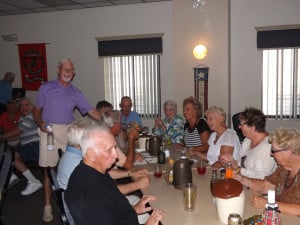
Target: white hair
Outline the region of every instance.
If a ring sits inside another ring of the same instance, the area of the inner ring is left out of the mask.
[[[168,100],[164,102],[164,110],[169,106],[173,109],[176,114],[177,112],[177,103],[175,101],[171,100]]]
[[[219,116],[223,117],[223,121],[225,122],[226,118],[226,113],[224,109],[218,106],[211,106],[210,108],[205,111],[205,116],[207,117],[209,113],[213,112],[214,113],[218,114]]]
[[[109,110],[111,111],[107,111],[102,114],[100,120],[100,124],[109,128],[111,128],[115,123],[120,122],[121,122],[121,115],[120,111],[116,110]]]
[[[83,157],[85,157],[87,150],[91,148],[94,149],[96,144],[96,142],[95,137],[96,137],[101,140],[102,136],[101,134],[105,133],[110,134],[108,128],[102,125],[92,125],[94,126],[90,126],[85,129],[82,135],[80,143],[82,154]],[[105,141],[104,139],[103,141]]]
[[[74,64],[74,63],[72,59],[68,58],[61,58],[60,60],[59,58],[58,65],[57,67],[60,68],[62,64],[66,62],[70,62],[73,66],[75,69]]]
[[[67,134],[67,139],[68,145],[78,147],[76,146],[80,146],[80,141],[83,133],[85,129],[96,124],[96,121],[88,117],[83,117],[73,122],[68,129]]]

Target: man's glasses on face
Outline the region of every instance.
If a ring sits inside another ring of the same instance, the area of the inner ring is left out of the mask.
[[[65,68],[61,68],[62,72],[69,73],[75,73],[75,70],[73,69]]]
[[[122,108],[131,108],[133,106],[131,105],[122,105]]]
[[[277,149],[271,148],[271,153],[272,155],[277,153],[280,152],[286,151],[290,149],[289,148],[276,150]]]

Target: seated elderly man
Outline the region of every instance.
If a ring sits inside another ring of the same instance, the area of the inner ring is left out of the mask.
[[[128,96],[123,96],[121,99],[120,105],[122,117],[122,127],[125,128],[129,125],[133,127],[138,127],[140,133],[142,130],[142,123],[138,113],[134,111],[131,110],[132,106],[132,101],[130,97]]]
[[[42,186],[41,182],[37,179],[34,176],[30,171],[25,164],[26,162],[33,161],[37,162],[39,158],[39,139],[37,125],[33,118],[32,111],[33,107],[29,98],[25,98],[20,101],[20,110],[22,114],[17,127],[9,132],[5,133],[2,137],[3,139],[7,139],[16,137],[20,137],[20,145],[15,147],[15,165],[16,169],[20,171],[27,180],[28,181],[25,189],[20,194],[25,196],[29,195],[39,190]]]
[[[99,101],[96,106],[96,108],[100,113],[101,114],[107,111],[109,111],[113,109],[113,105],[107,101],[103,100],[101,101]]]
[[[132,128],[128,130],[127,135],[128,140],[127,151],[126,155],[120,150],[119,145],[117,149],[118,153],[118,159],[116,163],[116,165],[125,169],[130,170],[134,164],[135,160],[141,160],[142,158],[140,155],[135,153],[135,143],[138,139],[138,130],[134,128]],[[100,123],[109,128],[111,134],[116,138],[120,134],[121,130],[121,114],[119,111],[115,110],[111,110],[106,112],[105,112],[101,115],[100,122]]]
[[[80,139],[84,130],[91,126],[96,125],[96,122],[92,119],[88,117],[84,117],[72,123],[68,129],[67,136],[68,145],[66,151],[61,158],[58,165],[57,176],[58,182],[62,189],[66,189],[67,187],[69,178],[75,167],[79,164],[82,159],[82,155],[80,145]],[[147,176],[149,172],[145,169],[134,171],[126,171],[114,169],[110,169],[109,174],[114,178],[112,179],[117,179],[126,177],[131,176],[133,177],[135,181],[129,185],[120,185],[121,192],[125,194],[129,193],[136,190],[147,187],[149,183],[149,180]],[[118,164],[121,166],[123,164]]]
[[[66,189],[68,185],[69,178],[75,168],[80,162],[82,159],[82,154],[80,146],[80,141],[82,134],[84,130],[98,123],[92,119],[86,117],[78,120],[72,123],[68,129],[67,136],[68,145],[66,151],[63,155],[58,164],[57,177],[58,182],[61,188]],[[113,179],[123,178],[130,176],[134,177],[135,181],[127,184],[122,184],[118,185],[119,190],[125,195],[137,190],[145,188],[149,185],[149,179],[147,175],[149,171],[145,170],[140,170],[131,172],[114,169],[110,169],[109,173]],[[126,196],[131,204],[136,204],[140,199],[136,196],[130,195]],[[142,225],[149,216],[148,214],[144,214],[139,216],[139,220]]]
[[[21,113],[19,109],[19,104],[14,100],[9,100],[7,103],[6,108],[7,106],[7,111],[3,112],[0,116],[0,128],[4,134],[9,132],[17,128],[19,119],[20,119],[21,115]],[[8,146],[13,148],[14,147],[18,145],[20,141],[19,138],[19,136],[15,136],[8,140],[7,141]]]
[[[139,225],[137,214],[148,212],[152,208],[145,205],[155,198],[152,196],[144,196],[142,200],[136,205],[132,207],[124,196],[119,190],[107,171],[115,162],[117,158],[116,143],[114,138],[105,127],[94,126],[86,129],[81,139],[81,147],[83,159],[75,169],[70,178],[65,194],[65,199],[76,224],[103,225],[128,225]],[[154,210],[146,222],[145,225],[157,225],[163,214],[161,210]]]

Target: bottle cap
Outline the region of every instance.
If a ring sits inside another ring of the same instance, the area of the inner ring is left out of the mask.
[[[46,127],[47,131],[49,132],[53,132],[53,128],[51,124],[47,124]]]
[[[275,190],[268,190],[268,203],[271,204],[275,204]]]
[[[47,150],[49,151],[53,151],[54,149],[54,145],[47,145]]]

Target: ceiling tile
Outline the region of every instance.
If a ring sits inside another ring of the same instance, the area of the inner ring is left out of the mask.
[[[29,13],[36,13],[52,11],[77,9],[88,8],[108,6],[118,5],[135,4],[150,2],[157,1],[173,1],[171,0],[0,0],[0,16],[9,15],[13,15]]]
[[[102,2],[106,2],[107,4],[107,1],[105,0],[95,1],[97,0],[73,0],[73,2],[82,3],[93,3]]]
[[[63,6],[57,6],[56,8],[63,10],[80,9],[86,8],[84,6],[80,5],[65,5]]]
[[[29,9],[19,9],[17,10],[11,10],[7,13],[9,14],[14,15],[20,14],[33,13],[33,11]]]
[[[68,5],[72,5],[75,3],[71,0],[37,0],[37,1],[45,4],[52,7],[61,6]]]
[[[3,3],[0,2],[0,11],[12,10],[13,9],[18,9],[18,7],[11,5]]]
[[[43,8],[38,8],[32,9],[33,11],[38,12],[44,12],[57,11],[57,8],[49,7],[41,7]]]
[[[37,1],[31,0],[8,0],[10,1],[6,1],[10,4],[17,7],[24,8],[32,8],[41,7],[45,7],[46,5],[41,3]]]
[[[99,7],[108,6],[112,6],[113,4],[109,2],[105,1],[104,2],[90,3],[84,4],[85,6],[90,7]]]
[[[141,0],[111,0],[111,2],[112,2],[119,5],[120,4],[121,5],[128,4],[143,3],[143,1]]]

